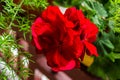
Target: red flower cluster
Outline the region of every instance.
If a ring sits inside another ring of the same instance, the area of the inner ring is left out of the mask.
[[[98,34],[98,29],[95,24],[94,24],[91,22],[86,18],[85,17],[81,10],[77,10],[76,8],[68,8],[65,13],[66,14],[62,14],[57,6],[50,6],[45,10],[44,10],[41,16],[36,19],[31,28],[32,30],[33,41],[36,47],[39,52],[45,54],[45,55],[47,59],[47,64],[55,71],[65,70],[69,70],[75,67],[79,67],[80,63],[78,59],[80,58],[82,59],[84,58],[84,54],[87,53],[89,55],[93,55],[98,56],[96,48],[92,43],[93,42],[96,40],[97,32]]]

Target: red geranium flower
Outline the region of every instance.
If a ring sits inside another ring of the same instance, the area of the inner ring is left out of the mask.
[[[33,24],[31,30],[32,28],[32,31],[33,41],[36,47],[39,52],[45,54],[45,57],[46,55],[48,65],[55,71],[64,70],[68,70],[79,66],[78,58],[79,58],[83,59],[84,57],[85,52],[90,55],[93,55],[98,56],[96,48],[92,43],[96,40],[97,32],[98,34],[98,29],[95,24],[94,24],[91,22],[86,18],[85,17],[81,10],[77,10],[76,8],[68,8],[65,13],[64,15],[60,12],[59,8],[55,6],[50,6],[45,10],[44,10],[40,18],[39,16]]]
[[[76,8],[72,7],[73,8],[68,8],[65,13],[64,16],[69,20],[73,22],[75,26],[74,25],[73,30],[78,32],[80,35],[79,34],[80,38],[81,42],[82,40],[82,45],[80,46],[84,46],[83,50],[81,51],[83,51],[81,57],[82,60],[84,57],[85,52],[89,55],[93,55],[98,56],[97,50],[95,46],[92,44],[96,39],[97,33],[98,33],[98,29],[96,25],[91,22],[90,23],[90,19],[89,21],[88,19],[84,17],[84,15],[81,10],[77,10]]]
[[[39,52],[44,53],[47,59],[47,62],[50,67],[55,71],[63,70],[67,70],[71,69],[78,66],[75,65],[79,65],[78,60],[77,62],[78,58],[83,54],[81,54],[83,49],[82,43],[79,37],[79,36],[78,32],[77,32],[72,29],[74,26],[74,24],[70,21],[67,20],[60,11],[58,7],[54,6],[49,6],[44,12],[43,10],[42,17],[38,17],[33,24],[31,30],[32,28],[32,34],[34,43],[36,47],[39,51]]]

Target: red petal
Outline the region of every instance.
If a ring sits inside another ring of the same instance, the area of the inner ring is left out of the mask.
[[[82,10],[78,10],[74,7],[70,7],[72,8],[68,8],[65,13],[64,15],[67,19],[71,21],[75,24],[77,23],[75,22],[80,22],[80,24],[83,24],[84,22],[84,18],[85,20],[84,13],[83,15]]]
[[[84,46],[82,42],[79,37],[79,35],[76,31],[70,30],[69,29],[67,36],[65,37],[63,41],[62,50],[64,54],[62,54],[68,58],[79,58],[82,53],[83,49],[83,45]]]
[[[54,52],[48,53],[46,55],[48,65],[55,71],[66,70],[67,70],[71,69],[75,67],[75,61],[71,59],[72,60],[69,60],[65,59],[63,55],[61,53],[60,54],[58,50],[55,51],[54,49]]]
[[[33,24],[31,28],[32,32],[33,40],[35,44],[35,45],[37,48],[37,49],[41,50],[42,48],[39,42],[39,36],[46,32],[52,32],[50,28],[49,24],[45,23],[40,17],[38,17]]]
[[[60,26],[60,28],[62,24],[63,25],[66,27],[73,27],[74,26],[72,22],[68,21],[63,15],[59,8],[56,6],[50,6],[48,7],[47,8],[47,9],[43,11],[42,16],[43,19],[47,22],[48,22],[54,26]],[[64,30],[64,29],[63,28],[63,30]]]
[[[77,63],[73,60],[72,60],[68,62],[67,65],[60,67],[59,68],[53,67],[52,70],[57,72],[58,71],[70,70],[74,68],[76,64]]]
[[[97,26],[88,20],[86,20],[86,25],[85,23],[82,27],[81,25],[83,32],[84,36],[84,40],[85,39],[89,42],[94,42],[95,41],[97,36],[98,30]]]
[[[86,53],[89,55],[93,55],[98,56],[97,50],[95,46],[92,44],[86,41],[84,41],[84,43],[86,47]]]

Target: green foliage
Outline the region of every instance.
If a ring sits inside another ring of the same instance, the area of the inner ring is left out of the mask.
[[[115,24],[114,27],[115,25],[114,30],[115,32],[120,33],[120,0],[112,0],[114,1],[110,0],[111,4],[112,5],[108,8],[112,10],[110,10],[111,17],[110,18],[114,23]]]
[[[94,63],[92,65],[88,70],[89,71],[93,74],[98,76],[102,78],[104,80],[115,80],[120,79],[119,73],[120,75],[120,68],[119,70],[120,64],[120,60],[116,55],[116,59],[117,58],[119,59],[113,60],[116,62],[111,62],[113,61],[109,60],[107,56],[100,56],[96,59],[95,59]],[[113,57],[114,54],[114,57],[115,58],[115,54],[111,53],[113,54],[110,54],[109,56],[113,55],[111,56]]]
[[[27,60],[28,58],[28,61],[31,57],[31,54],[29,53],[24,52],[22,51],[23,52],[19,51],[18,54],[19,55],[14,56],[13,51],[10,49],[15,49],[19,50],[21,46],[16,43],[16,41],[12,35],[6,34],[4,34],[0,36],[0,52],[2,52],[3,56],[2,55],[2,60],[6,62],[8,64],[6,66],[10,67],[11,66],[14,70],[15,69],[18,67],[17,65],[15,68],[14,67],[15,64],[19,65],[19,68],[20,68],[19,71],[15,70],[17,74],[18,73],[19,73],[19,77],[22,78],[24,74],[24,78],[26,78],[30,75],[30,71],[29,73],[30,69],[23,67],[23,63],[21,63],[25,61],[25,59],[20,61],[16,63],[15,60],[17,57],[21,56],[25,56]],[[3,75],[4,72],[3,71],[1,75],[0,73],[0,76]]]
[[[4,15],[5,17],[5,15],[0,12],[0,28],[2,29],[6,29],[6,25],[8,25],[4,22],[6,22]],[[4,23],[6,24],[3,24]]]
[[[105,55],[109,53],[114,50],[114,44],[110,41],[113,41],[115,37],[113,33],[114,32],[108,32],[110,33],[104,32],[100,32],[98,36],[98,38],[96,42],[95,43],[96,46],[99,54],[101,55]]]
[[[4,34],[0,36],[0,50],[4,56],[4,58],[5,60],[11,57],[12,56],[11,53],[11,47],[14,46],[12,47],[17,48],[18,45],[16,43],[13,37],[14,36],[12,36],[8,34]],[[8,54],[9,53],[11,54]]]
[[[117,5],[116,3],[117,6],[116,7],[117,9],[113,14],[111,18],[114,22],[115,25],[114,32],[120,33],[120,3]]]
[[[9,68],[9,69],[14,71],[20,79],[25,80],[31,75],[31,70],[27,67],[24,66],[24,64],[28,62],[28,61],[33,62],[30,58],[33,56],[28,52],[23,51],[21,48],[23,48],[22,46],[18,44],[18,39],[17,41],[16,34],[18,37],[19,33],[18,35],[15,33],[13,32],[22,32],[22,34],[24,37],[24,39],[26,39],[26,35],[29,34],[30,34],[30,27],[33,21],[36,17],[37,16],[33,13],[28,12],[31,11],[33,12],[36,11],[36,10],[41,12],[42,10],[46,8],[47,4],[48,6],[47,0],[18,0],[18,3],[14,3],[14,0],[0,0],[0,8],[2,5],[2,10],[0,10],[0,54],[2,54],[2,56],[0,58],[0,62],[2,61],[6,63],[5,66]],[[3,70],[0,70],[0,80],[8,80],[8,77],[10,77],[10,76],[6,76],[6,72],[3,68]],[[17,54],[14,54],[14,52],[15,50]],[[20,59],[20,60],[16,61],[16,59]],[[16,76],[11,76],[13,77],[15,77]],[[31,35],[28,36],[31,37]],[[23,58],[21,59],[19,58]]]
[[[30,32],[30,27],[33,21],[36,17],[37,16],[31,13],[27,14],[26,14],[27,12],[28,11],[23,8],[22,7],[23,5],[27,7],[28,8],[34,8],[32,9],[34,12],[35,8],[37,11],[38,9],[41,10],[45,8],[47,8],[45,7],[49,4],[45,1],[47,0],[33,0],[35,1],[31,0],[32,1],[26,0],[21,0],[20,4],[18,5],[14,3],[13,4],[13,0],[3,0],[0,2],[4,3],[2,12],[0,12],[0,18],[1,16],[0,24],[0,28],[3,29],[11,29],[13,27],[17,27],[21,30],[18,31],[22,31],[24,32],[23,34],[24,36],[28,33]]]
[[[4,70],[1,74],[0,72],[0,80],[7,80],[7,77],[5,76],[5,72]]]
[[[119,35],[114,38],[115,42],[114,40],[114,45],[115,47],[114,52],[120,52],[120,44],[119,46],[120,42],[120,34],[116,34]]]
[[[47,0],[25,0],[24,3],[26,5],[28,5],[32,7],[32,8],[36,7],[34,8],[44,8],[42,9],[46,8],[47,4],[48,6]]]
[[[115,62],[116,59],[120,59],[120,54],[116,53],[109,53],[111,54],[107,55],[109,59],[110,58],[112,62]]]

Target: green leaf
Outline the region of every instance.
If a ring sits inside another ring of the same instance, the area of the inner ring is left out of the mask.
[[[105,39],[107,40],[101,41],[104,45],[112,50],[114,49],[114,46],[109,39]]]
[[[95,11],[96,11],[96,13],[102,17],[107,17],[108,15],[103,5],[100,3],[96,1],[96,2],[93,3]]]
[[[99,54],[105,55],[109,53],[111,53],[111,50],[112,52],[115,48],[114,41],[115,40],[114,35],[112,31],[108,32],[110,33],[104,32],[99,32],[97,41],[95,43],[96,46]]]
[[[120,59],[120,52],[119,54],[117,53],[110,53],[109,55],[108,53],[108,57],[113,61],[111,62],[115,62],[116,59]]]
[[[105,49],[103,44],[100,42],[102,41],[101,39],[98,43],[97,47],[99,47],[98,50],[99,54],[107,54],[108,53],[106,49]]]
[[[114,27],[114,23],[116,23],[112,20],[109,20],[108,25],[112,30]]]
[[[100,18],[96,15],[93,17],[92,18],[93,22],[96,24],[101,25],[99,19]]]
[[[88,5],[86,1],[85,1],[80,4],[82,4],[82,8],[83,7],[87,10],[93,11],[93,9]]]

